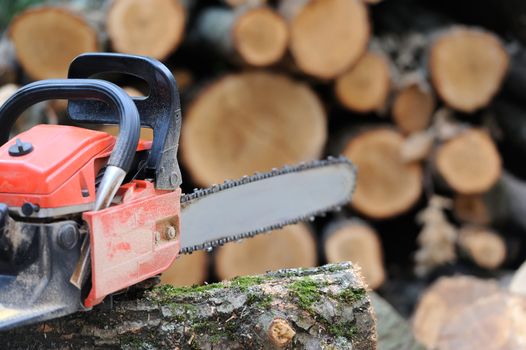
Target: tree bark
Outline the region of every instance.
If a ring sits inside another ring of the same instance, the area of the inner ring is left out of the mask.
[[[329,347],[343,349],[369,350],[376,348],[376,323],[371,303],[359,274],[350,263],[315,268],[282,270],[255,277],[238,278],[228,282],[189,288],[157,287],[135,300],[128,300],[123,295],[115,300],[112,310],[97,309],[37,325],[13,330],[2,335],[3,347],[13,349],[29,348],[48,349],[88,348],[161,349],[247,349],[310,348]]]

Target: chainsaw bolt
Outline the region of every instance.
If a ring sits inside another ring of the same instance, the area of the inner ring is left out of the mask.
[[[40,208],[41,207],[37,204],[35,204],[28,202],[27,202],[23,204],[21,208],[22,214],[28,217],[34,214],[35,213],[39,212]]]
[[[69,250],[76,246],[79,238],[79,234],[78,230],[76,226],[72,224],[66,224],[61,227],[58,236],[58,244],[63,248]]]
[[[176,238],[177,234],[177,231],[175,227],[173,226],[168,226],[166,232],[166,237],[168,240],[172,240]]]

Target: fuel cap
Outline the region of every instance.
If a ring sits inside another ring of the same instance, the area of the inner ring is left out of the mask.
[[[22,156],[28,154],[33,151],[33,146],[32,144],[28,142],[24,142],[19,139],[16,139],[15,144],[9,147],[8,151],[10,156],[16,157],[18,156]]]

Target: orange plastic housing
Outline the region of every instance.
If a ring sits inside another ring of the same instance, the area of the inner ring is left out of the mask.
[[[42,208],[56,208],[86,205],[95,202],[95,178],[100,169],[104,166],[115,143],[115,137],[103,132],[70,126],[54,125],[38,125],[18,135],[0,148],[0,203],[4,203],[11,207],[20,207],[27,202],[38,205]],[[14,144],[16,139],[31,143],[33,147],[33,151],[26,155],[15,157],[9,155],[8,148]],[[140,141],[138,151],[151,148],[151,143]]]
[[[87,204],[95,201],[95,177],[97,173],[104,164],[103,162],[96,162],[97,158],[108,157],[115,142],[114,137],[102,132],[69,126],[49,125],[38,125],[29,130],[18,135],[0,148],[0,202],[5,203],[11,207],[20,207],[26,202],[37,204],[42,208],[54,208],[77,205]],[[33,151],[26,155],[15,157],[8,154],[9,147],[14,144],[17,138],[25,142],[32,143]]]

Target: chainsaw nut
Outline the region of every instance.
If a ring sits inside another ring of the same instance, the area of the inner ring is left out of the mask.
[[[175,239],[177,235],[177,231],[175,227],[173,226],[168,226],[165,235],[167,240],[171,240]]]

